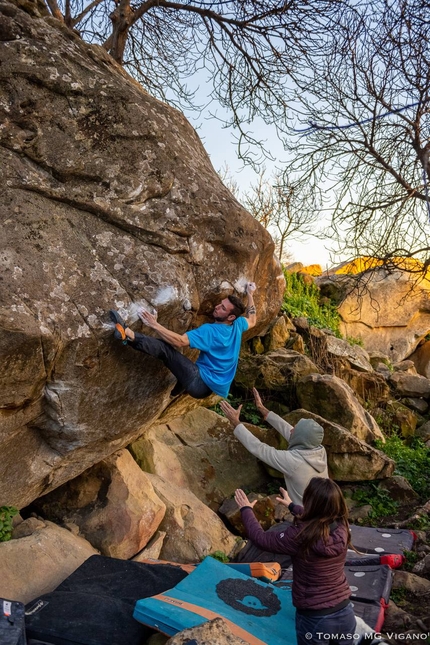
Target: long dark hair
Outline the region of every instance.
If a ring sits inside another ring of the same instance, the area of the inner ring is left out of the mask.
[[[330,532],[330,525],[334,522],[344,525],[348,534],[347,546],[351,546],[348,518],[348,510],[341,489],[332,479],[315,477],[310,480],[303,494],[303,514],[296,519],[303,525],[297,536],[300,543],[300,553],[306,556],[313,545],[321,539],[327,543]]]

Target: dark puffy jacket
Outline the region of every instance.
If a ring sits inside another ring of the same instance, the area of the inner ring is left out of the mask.
[[[335,527],[330,534],[326,545],[321,538],[313,547],[305,558],[298,553],[299,543],[296,537],[302,525],[291,526],[281,532],[265,532],[256,519],[253,511],[249,506],[241,509],[243,522],[250,540],[259,547],[267,551],[290,554],[292,559],[293,569],[292,598],[294,606],[298,609],[305,610],[310,609],[315,610],[331,608],[348,599],[351,593],[344,571],[347,549],[348,534],[346,527],[340,524]],[[301,506],[294,506],[293,512],[297,515],[301,514],[303,510]]]

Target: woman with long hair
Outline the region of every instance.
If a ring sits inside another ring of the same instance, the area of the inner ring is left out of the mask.
[[[235,491],[235,500],[241,510],[242,518],[249,539],[260,548],[269,551],[288,554],[292,557],[293,569],[292,598],[296,611],[296,632],[298,645],[335,643],[339,645],[350,645],[356,626],[356,620],[350,600],[351,591],[346,579],[344,571],[347,549],[351,546],[347,507],[339,486],[333,480],[316,477],[311,479],[303,494],[303,506],[292,504],[286,490],[281,489],[282,498],[276,498],[290,509],[295,517],[293,525],[281,532],[265,532],[258,522],[252,510],[254,503],[250,503],[245,493],[239,489]]]

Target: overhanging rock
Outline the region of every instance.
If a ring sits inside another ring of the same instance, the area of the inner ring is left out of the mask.
[[[278,312],[283,290],[283,278],[269,234],[239,205],[217,176],[199,139],[182,114],[151,97],[100,48],[86,44],[55,20],[33,17],[12,3],[1,2],[0,107],[2,156],[0,161],[2,242],[0,252],[0,445],[2,453],[1,503],[22,506],[77,475],[139,436],[164,408],[174,379],[158,362],[115,343],[106,325],[108,308],[122,308],[136,319],[136,303],[157,308],[160,322],[179,333],[205,320],[215,301],[235,290],[240,293],[247,280],[257,281],[258,332]]]

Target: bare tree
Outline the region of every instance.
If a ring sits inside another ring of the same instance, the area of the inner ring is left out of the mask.
[[[194,93],[186,86],[190,78],[203,70],[209,83],[210,100],[219,105],[226,114],[225,123],[236,128],[239,152],[243,159],[251,162],[259,158],[256,149],[265,150],[265,144],[252,136],[249,125],[257,116],[275,127],[280,135],[285,131],[287,107],[287,82],[293,69],[302,62],[305,53],[317,48],[319,35],[342,0],[135,0],[45,0],[52,14],[70,28],[79,31],[85,40],[102,45],[118,63],[124,64],[151,94],[180,107],[200,109]]]
[[[247,191],[242,192],[238,183],[226,163],[218,173],[223,182],[255,219],[270,232],[275,243],[276,251],[279,260],[283,262],[291,261],[291,254],[290,243],[311,236],[318,236],[318,214],[316,210],[308,207],[310,199],[305,200],[307,204],[307,211],[302,208],[302,196],[296,191],[296,187],[287,181],[285,175],[280,171],[276,171],[268,179],[265,168],[258,174],[257,181]]]
[[[298,188],[305,186],[319,202],[321,209],[332,213],[331,238],[337,238],[341,252],[351,257],[363,255],[378,257],[388,267],[401,267],[419,271],[430,267],[430,165],[430,34],[429,3],[422,0],[380,0],[374,3],[358,2],[344,8],[319,54],[313,58],[312,66],[296,77],[297,87],[295,106],[301,117],[301,133],[292,130],[289,148],[296,155],[287,168],[289,175],[297,178]],[[409,257],[421,260],[424,264],[409,262]]]
[[[252,215],[272,234],[276,247],[278,258],[283,262],[291,260],[291,252],[290,243],[313,235],[317,236],[318,232],[317,228],[318,212],[311,205],[311,196],[304,200],[296,185],[288,181],[286,174],[278,170],[267,180],[264,169],[259,175],[257,183],[251,186],[251,190],[244,194],[242,202]],[[307,203],[304,209],[302,203]]]
[[[225,162],[221,168],[217,172],[220,178],[223,183],[230,191],[238,201],[241,201],[240,198],[241,189],[239,183],[233,174],[230,168],[226,162]]]

